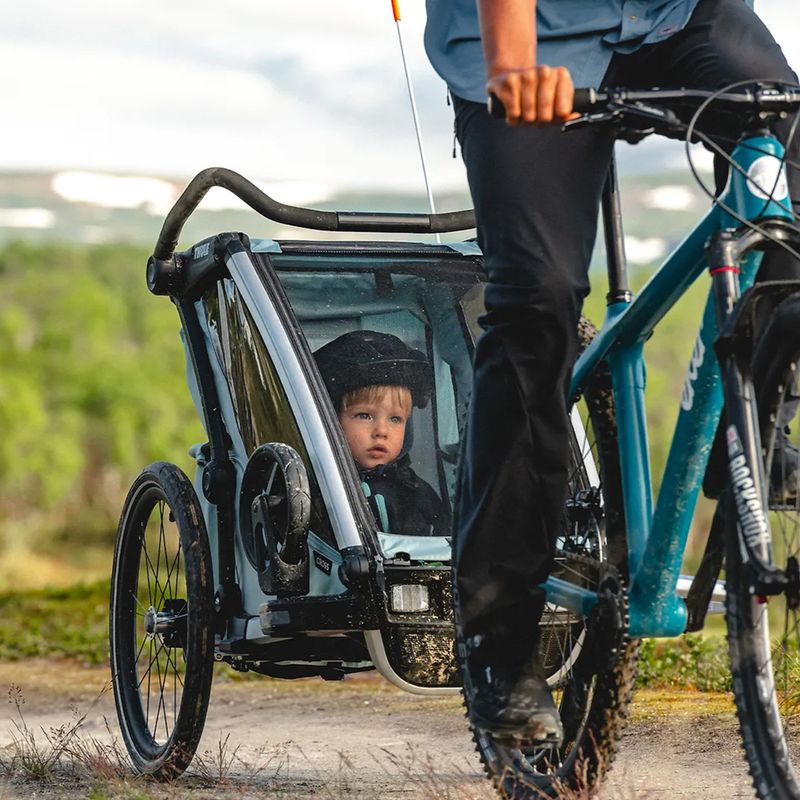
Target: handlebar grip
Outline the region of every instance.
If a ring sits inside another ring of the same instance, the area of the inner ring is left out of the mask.
[[[590,113],[596,105],[600,99],[596,90],[592,88],[577,88],[574,93],[573,110],[580,114]],[[494,93],[490,93],[487,103],[488,111],[491,117],[503,120],[506,116],[506,110],[504,105],[497,97]]]
[[[598,99],[597,91],[592,88],[576,88],[574,92],[573,109],[575,113],[584,114],[591,112],[596,104]]]

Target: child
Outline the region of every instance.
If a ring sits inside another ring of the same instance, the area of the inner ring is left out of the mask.
[[[413,406],[425,407],[431,391],[430,368],[424,353],[405,345],[397,336],[366,330],[344,334],[316,351],[316,361],[337,413],[348,446],[355,461],[366,497],[380,530],[403,535],[450,535],[450,521],[448,509],[430,485],[411,469],[408,448],[410,436],[409,422]]]

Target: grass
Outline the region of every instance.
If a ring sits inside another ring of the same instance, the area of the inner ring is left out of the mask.
[[[0,660],[17,660],[27,658],[75,658],[86,664],[106,664],[108,651],[108,580],[61,589],[41,589],[0,593]],[[667,640],[646,640],[642,643],[637,686],[653,688],[680,688],[717,692],[731,691],[726,645],[723,636],[695,634]]]
[[[109,581],[100,581],[89,584],[81,584],[63,589],[41,589],[18,592],[5,592],[0,595],[0,660],[15,660],[37,657],[47,658],[70,657],[89,664],[106,663],[108,650],[108,609]]]
[[[299,747],[281,746],[257,753],[255,761],[247,761],[239,756],[239,747],[230,745],[230,734],[222,735],[214,747],[197,754],[186,776],[171,784],[159,783],[144,776],[131,773],[127,759],[117,739],[109,732],[111,743],[80,735],[85,715],[60,728],[43,732],[41,739],[27,726],[22,711],[24,700],[17,698],[17,732],[9,755],[0,758],[0,798],[4,782],[7,788],[26,788],[28,794],[48,796],[48,788],[60,798],[84,797],[94,800],[172,800],[189,796],[197,799],[236,796],[240,798],[270,797],[276,800],[291,800],[312,795],[325,800],[371,800],[377,796],[395,795],[442,800],[491,800],[498,797],[490,782],[468,764],[463,767],[448,764],[442,776],[442,765],[429,753],[423,753],[410,746],[401,754],[382,749],[373,754],[383,780],[368,782],[344,752],[338,752],[336,768],[323,770]],[[579,782],[578,788],[560,787],[556,800],[589,800],[596,795]],[[648,796],[630,791],[617,800]]]
[[[5,797],[4,782],[12,790],[31,783],[57,787],[58,796],[88,797],[94,800],[165,800],[190,795],[200,800],[232,794],[241,798],[267,796],[280,800],[311,795],[332,800],[364,800],[375,795],[375,786],[364,783],[343,753],[337,770],[314,773],[315,764],[296,746],[273,747],[245,758],[227,734],[196,756],[188,775],[169,787],[132,774],[129,762],[112,724],[103,739],[82,735],[84,717],[75,713],[69,723],[34,733],[25,721],[25,703],[20,691],[12,686],[8,700],[16,709],[10,746],[0,751],[0,798]],[[73,659],[90,666],[107,663],[108,581],[66,588],[0,593],[0,660],[72,658],[70,686],[76,673],[98,673],[78,668]],[[634,720],[733,715],[726,645],[723,637],[692,635],[670,640],[647,640],[642,644],[637,696],[631,712]],[[488,781],[454,766],[443,776],[429,755],[410,750],[402,754],[376,753],[389,785],[395,782],[416,797],[435,797],[449,800],[489,800],[496,796]],[[280,691],[337,691],[347,687],[316,682],[280,683]],[[559,800],[589,800],[588,791],[563,788]],[[369,693],[390,691],[383,681],[369,681]],[[452,705],[451,698],[420,701],[427,709],[433,704]],[[240,681],[239,674],[222,675],[222,680]],[[386,696],[386,710],[391,710],[392,696]]]
[[[176,798],[265,797],[286,800],[314,795],[329,800],[368,800],[384,793],[364,778],[345,753],[339,751],[337,765],[332,769],[321,768],[298,746],[290,743],[259,749],[249,761],[240,755],[240,746],[231,744],[231,734],[221,734],[214,746],[197,753],[186,775],[172,783],[164,783],[133,773],[122,743],[107,722],[104,738],[85,735],[82,729],[89,714],[102,697],[102,692],[83,714],[75,712],[71,721],[60,726],[36,731],[27,722],[24,711],[25,701],[19,688],[12,685],[8,700],[16,709],[10,745],[0,750],[0,797],[20,789],[30,796],[84,797],[94,800],[172,800]],[[385,758],[377,760],[385,777],[381,784],[396,785],[403,795],[414,788],[417,797],[436,797],[445,800],[491,800],[495,795],[487,781],[474,772],[462,771],[441,778],[431,755],[421,755],[409,746],[407,753],[398,756],[387,751],[379,751]]]
[[[724,692],[700,692],[690,689],[659,689],[649,688],[636,691],[630,711],[631,721],[653,720],[660,721],[666,720],[681,721],[720,717],[732,717],[735,712],[732,695]]]
[[[32,795],[62,799],[88,797],[97,800],[170,800],[187,797],[203,800],[267,797],[283,800],[313,796],[325,800],[369,800],[376,797],[440,798],[444,800],[492,800],[496,795],[475,761],[468,761],[470,749],[465,746],[463,762],[445,764],[440,753],[407,746],[392,750],[376,746],[366,751],[373,767],[365,772],[362,751],[357,765],[343,752],[335,752],[321,764],[313,744],[304,744],[305,751],[294,741],[275,743],[254,750],[252,736],[239,727],[203,743],[187,774],[175,783],[165,785],[133,775],[113,718],[99,735],[87,736],[84,721],[103,694],[80,692],[82,712],[73,711],[67,723],[54,728],[32,730],[30,713],[20,691],[13,687],[8,698],[16,715],[11,745],[0,749],[0,798]],[[731,698],[725,695],[648,688],[637,692],[631,717],[636,721],[652,720],[654,724],[689,724],[689,720],[727,715],[733,721]],[[268,681],[262,689],[269,694],[279,692],[330,691],[332,700],[346,686],[309,682]],[[355,696],[351,686],[348,702],[376,702],[375,691],[383,703],[384,682],[361,678]],[[630,800],[652,796],[646,791],[634,790],[624,771],[615,768],[614,800]],[[48,664],[46,669],[71,685],[77,672],[94,674],[95,686],[102,669]],[[563,788],[558,800],[590,800],[588,788],[580,786],[576,789]],[[247,685],[227,687],[227,700],[232,704],[251,695]],[[452,708],[441,708],[441,714],[460,714],[460,709],[451,702]],[[342,747],[347,747],[347,731],[342,729]],[[49,708],[49,701],[39,699],[38,707]],[[95,720],[100,714],[95,707],[92,716]],[[399,693],[390,689],[390,697]]]

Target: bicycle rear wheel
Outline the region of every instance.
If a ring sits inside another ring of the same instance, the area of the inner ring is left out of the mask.
[[[148,466],[135,480],[125,502],[116,539],[111,589],[110,638],[112,677],[116,707],[123,738],[136,771],[164,780],[175,778],[185,770],[194,754],[203,730],[212,682],[214,634],[213,627],[213,572],[205,524],[192,484],[179,467],[163,462]]]
[[[800,786],[792,764],[800,760],[800,611],[795,598],[783,595],[762,599],[753,594],[747,566],[743,561],[736,525],[734,506],[728,491],[727,508],[726,594],[728,638],[735,700],[744,749],[757,795],[762,800],[799,800]],[[798,458],[794,449],[800,444],[797,395],[798,361],[800,357],[800,301],[791,299],[779,307],[758,346],[753,369],[757,394],[765,472],[769,488],[769,514],[773,545],[762,553],[780,568],[797,574],[800,555],[800,502],[796,483],[788,468]]]
[[[580,617],[548,603],[542,619],[540,653],[566,735],[560,748],[534,746],[508,747],[477,731],[472,731],[485,768],[501,795],[517,800],[564,796],[570,791],[589,794],[600,783],[613,760],[626,719],[635,677],[638,641],[630,641],[624,633],[626,620],[604,617]],[[557,575],[585,587],[608,592],[611,606],[624,619],[627,609],[623,584],[627,574],[627,553],[616,438],[616,422],[608,372],[596,375],[587,389],[580,420],[573,417],[569,498],[558,543]],[[579,328],[582,348],[594,337],[595,329],[583,318]],[[608,631],[616,628],[620,637],[608,636]]]

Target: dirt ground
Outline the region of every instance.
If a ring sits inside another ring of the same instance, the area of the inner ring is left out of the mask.
[[[221,797],[329,798],[450,798],[462,800],[489,800],[495,796],[483,774],[457,698],[424,699],[403,693],[371,674],[336,683],[309,680],[290,682],[265,679],[232,680],[223,675],[215,681],[200,755],[188,774],[170,787],[143,791],[118,783],[119,797]],[[701,798],[705,800],[729,800],[754,796],[742,757],[731,701],[727,696],[688,692],[668,694],[640,691],[617,758],[601,796],[604,800]],[[31,661],[0,664],[0,698],[12,687],[8,704],[0,708],[0,766],[16,752],[12,741],[20,721],[13,697],[21,697],[25,724],[44,745],[44,732],[87,714],[79,735],[110,743],[117,730],[111,692],[102,693],[108,681],[107,670],[66,663]],[[21,797],[98,798],[117,794],[99,790],[92,777],[36,782],[0,777],[0,799]]]

